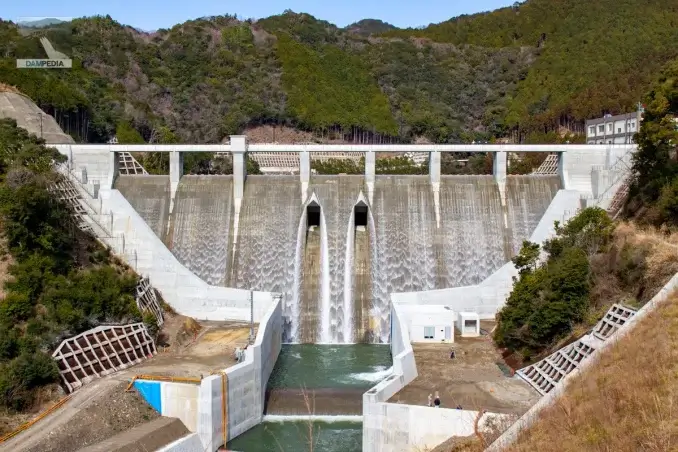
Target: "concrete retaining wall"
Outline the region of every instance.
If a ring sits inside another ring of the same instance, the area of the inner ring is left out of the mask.
[[[436,408],[425,406],[385,403],[379,403],[379,414],[373,415],[373,422],[381,423],[381,440],[378,448],[370,444],[370,448],[363,446],[363,451],[398,452],[409,452],[434,448],[451,437],[456,436],[463,437],[473,435],[475,420],[480,413],[476,411]],[[508,416],[499,414],[485,413],[479,421],[479,429],[483,429],[492,418],[500,419]]]
[[[200,386],[193,384],[141,380],[137,380],[133,383],[135,388],[149,404],[159,413],[163,416],[170,417],[179,418],[190,432],[196,432],[198,423],[198,410]]]
[[[130,265],[139,273],[148,276],[152,285],[159,290],[168,304],[180,314],[198,319],[219,321],[228,320],[250,320],[250,291],[209,285],[181,264],[118,190],[101,190],[100,194],[101,210],[109,214],[101,216],[100,223],[112,230],[113,238],[101,238],[118,254],[125,257]],[[254,302],[254,320],[259,321],[272,303],[273,295],[268,292],[253,292]]]
[[[580,366],[565,377],[553,390],[543,397],[487,449],[486,452],[499,452],[514,442],[517,438],[521,430],[528,428],[537,420],[541,411],[555,403],[558,398],[564,394],[568,386],[576,377],[589,369],[597,363],[604,352],[625,336],[631,333],[640,320],[644,318],[661,304],[667,300],[670,294],[678,289],[678,275],[676,273],[662,289],[612,336],[603,342]]]
[[[227,390],[225,401],[227,408],[227,426],[226,439],[230,440],[258,424],[262,419],[266,385],[280,351],[282,338],[282,306],[280,301],[276,300],[260,322],[257,336],[253,346],[247,347],[245,361],[225,370]],[[200,398],[198,431],[204,450],[215,450],[224,443],[222,408],[223,382],[221,375],[213,375],[202,380],[200,387]]]
[[[418,292],[397,293],[391,294],[391,302],[398,303],[435,305],[446,305],[456,312],[468,311],[478,313],[481,319],[493,319],[496,313],[504,304],[512,289],[512,278],[518,274],[512,263],[508,262],[478,285]],[[572,190],[559,190],[530,237],[530,242],[541,243],[555,233],[554,221],[564,222],[576,214],[580,206],[580,192]]]
[[[246,349],[246,356],[244,361],[223,371],[224,376],[220,373],[203,378],[199,385],[182,383],[136,380],[134,386],[147,402],[162,415],[179,418],[191,432],[196,432],[199,439],[199,447],[195,447],[195,440],[192,436],[184,438],[171,446],[167,451],[183,451],[200,452],[206,450],[214,451],[226,441],[232,439],[258,424],[262,420],[266,386],[281,348],[283,319],[281,302],[277,299],[261,319],[255,343]],[[224,409],[226,413],[226,430],[224,433]]]
[[[200,441],[199,434],[193,433],[171,443],[166,446],[162,448],[157,450],[156,452],[199,452],[203,451],[203,447]]]

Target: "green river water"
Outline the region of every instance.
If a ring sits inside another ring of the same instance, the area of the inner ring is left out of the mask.
[[[268,389],[291,388],[299,388],[304,387],[309,389],[326,388],[370,388],[387,375],[392,363],[389,345],[354,344],[343,345],[291,344],[282,346],[282,349],[268,383]]]
[[[316,389],[369,389],[388,375],[392,364],[389,345],[354,344],[343,345],[289,344],[283,346],[268,384],[269,389],[299,388]],[[285,416],[269,416],[263,422],[228,443],[228,449],[240,452],[302,452],[309,451],[309,421],[285,420]],[[360,452],[362,448],[362,422],[340,421],[330,421],[320,419],[312,422],[314,451],[321,452]]]

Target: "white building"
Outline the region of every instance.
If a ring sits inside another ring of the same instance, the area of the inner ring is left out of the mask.
[[[637,111],[621,115],[612,116],[607,114],[603,117],[586,121],[587,144],[632,144],[634,135],[639,131],[642,118],[642,108]]]
[[[403,306],[409,326],[409,334],[412,343],[430,342],[443,343],[441,342],[453,343],[454,341],[456,314],[449,307],[440,305],[414,305],[412,306]]]

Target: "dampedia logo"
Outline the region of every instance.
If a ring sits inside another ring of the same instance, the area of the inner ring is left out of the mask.
[[[65,54],[56,50],[51,43],[46,37],[41,37],[40,42],[43,47],[48,58],[44,59],[17,59],[17,68],[32,68],[57,69],[72,68],[72,60]],[[64,22],[70,22],[71,18],[39,17],[33,17],[29,18],[24,18],[17,21],[19,27],[29,30],[35,30]]]

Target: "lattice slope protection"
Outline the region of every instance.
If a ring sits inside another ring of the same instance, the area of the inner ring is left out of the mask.
[[[157,352],[154,342],[143,323],[136,323],[127,325],[120,325],[100,326],[63,341],[52,355],[57,363],[60,374],[67,389],[71,392],[97,377],[101,377],[139,363]]]
[[[584,360],[589,357],[600,344],[611,337],[637,313],[634,309],[614,304],[596,326],[590,334],[583,337],[577,341],[562,348],[544,359],[517,371],[517,375],[532,386],[543,395],[547,394],[551,391],[570,373],[579,367]]]

